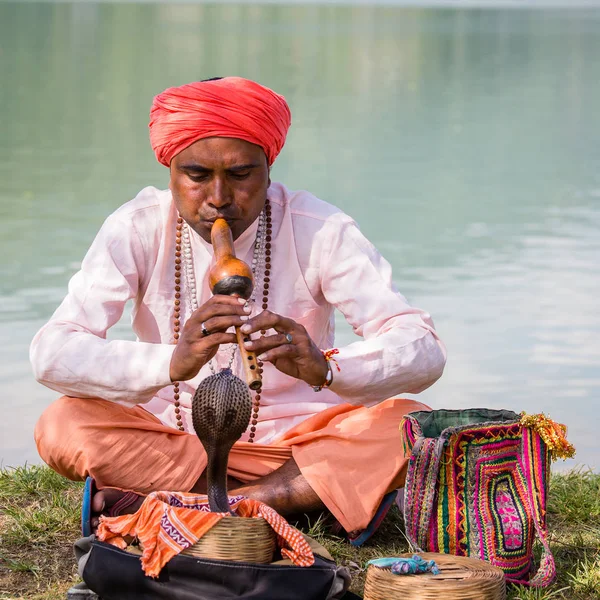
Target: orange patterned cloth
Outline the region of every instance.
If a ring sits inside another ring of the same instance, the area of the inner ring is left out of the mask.
[[[156,578],[165,564],[172,558],[193,544],[222,519],[228,517],[228,513],[211,513],[206,495],[200,495],[160,491],[147,496],[139,510],[133,514],[114,517],[101,517],[97,535],[98,539],[124,549],[128,546],[123,536],[136,536],[143,547],[141,562],[145,574]],[[239,517],[263,517],[276,533],[277,543],[282,555],[289,559],[297,566],[311,566],[314,562],[314,556],[308,543],[300,532],[292,526],[272,508],[263,503],[240,496],[228,498],[231,508]]]

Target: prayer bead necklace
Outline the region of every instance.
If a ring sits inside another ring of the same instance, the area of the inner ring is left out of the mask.
[[[184,274],[188,291],[187,295],[191,313],[198,309],[198,304],[189,227],[178,214],[176,228],[175,261],[175,292],[173,326],[173,340],[176,345],[180,336],[181,324],[181,293],[182,263],[184,268]],[[258,283],[262,276],[262,310],[267,310],[270,283],[271,265],[272,218],[270,201],[266,199],[264,208],[259,215],[259,220],[253,252],[253,256],[251,268],[255,279],[255,285],[249,302],[254,302]],[[262,390],[262,386],[255,391],[253,403],[250,432],[248,442],[253,443],[255,437]],[[174,408],[178,430],[185,431],[181,415],[179,382],[174,382]],[[228,369],[232,366],[238,344],[233,344]],[[258,360],[259,373],[263,373],[263,362]],[[211,360],[209,366],[211,373],[215,374],[215,370]],[[266,330],[260,330],[261,338],[266,334]],[[249,335],[243,341],[250,341]]]

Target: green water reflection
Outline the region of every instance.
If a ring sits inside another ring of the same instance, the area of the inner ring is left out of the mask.
[[[570,436],[579,448],[578,461],[599,467],[597,399],[600,391],[600,321],[596,304],[600,291],[600,143],[598,138],[600,87],[600,11],[429,10],[387,7],[0,3],[0,341],[0,387],[6,399],[0,410],[1,459],[6,465],[38,460],[31,439],[32,423],[56,394],[34,383],[26,357],[29,340],[64,296],[66,285],[106,215],[146,185],[167,186],[167,171],[155,162],[147,140],[148,111],[152,96],[169,86],[218,75],[234,74],[256,79],[284,94],[292,107],[293,123],[287,145],[274,167],[274,177],[293,188],[305,188],[348,211],[393,265],[399,289],[415,304],[430,310],[450,353],[446,375],[422,397],[433,406],[498,406],[530,412],[544,410],[570,425]],[[340,343],[352,338],[347,328],[341,328]],[[122,324],[115,335],[127,334]]]

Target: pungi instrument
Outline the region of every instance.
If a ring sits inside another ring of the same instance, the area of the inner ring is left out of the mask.
[[[254,281],[253,275],[249,266],[235,256],[232,234],[227,222],[223,219],[216,219],[211,231],[211,237],[216,263],[209,273],[209,284],[213,294],[223,294],[249,299],[253,291]],[[262,380],[255,354],[244,349],[244,341],[250,339],[241,332],[238,326],[235,330],[247,382],[250,389],[255,390],[261,387]]]
[[[247,385],[229,369],[225,369],[204,379],[198,387],[192,401],[192,418],[196,433],[207,453],[207,493],[211,512],[230,512],[227,491],[227,466],[229,453],[233,445],[241,436],[247,428],[251,418],[252,403],[249,388],[256,389],[261,387],[261,378],[256,358],[253,353],[247,351],[243,344],[247,338],[236,326],[236,334],[246,377]],[[211,236],[217,264],[209,271],[209,283],[213,293],[231,295],[247,299],[251,296],[254,282],[251,269],[242,261],[235,257],[232,235],[228,225],[224,219],[217,219],[212,227]]]

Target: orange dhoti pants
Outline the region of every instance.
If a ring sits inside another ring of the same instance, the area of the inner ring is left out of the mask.
[[[309,484],[346,531],[363,530],[373,517],[384,495],[389,491],[403,485],[407,463],[403,453],[399,427],[402,417],[409,412],[429,409],[415,400],[393,398],[370,408],[345,404],[333,407],[307,419],[270,444],[239,442],[234,445],[229,456],[228,474],[245,484],[266,475],[293,458]],[[190,491],[206,467],[206,454],[197,436],[164,425],[153,415],[140,406],[130,408],[99,399],[82,399],[63,396],[47,408],[36,425],[35,438],[40,456],[52,469],[72,480],[82,480],[89,476],[94,478],[98,488],[111,487],[147,494],[152,491]]]

